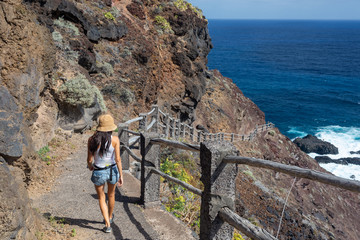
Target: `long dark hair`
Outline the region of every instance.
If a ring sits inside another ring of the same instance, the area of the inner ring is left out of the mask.
[[[112,132],[104,132],[96,131],[96,133],[90,138],[89,145],[89,149],[92,154],[94,154],[97,150],[100,144],[99,155],[102,156],[107,151],[108,151],[111,144],[111,138]]]

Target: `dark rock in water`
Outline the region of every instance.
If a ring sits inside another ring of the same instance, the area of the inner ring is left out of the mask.
[[[355,175],[351,175],[350,177],[351,179],[355,179]]]
[[[350,154],[360,154],[360,150],[358,151],[350,151]]]
[[[303,138],[297,138],[293,141],[300,149],[306,153],[330,154],[338,154],[338,148],[336,147],[332,144],[328,142],[324,141],[321,140],[316,137],[311,135],[308,135]]]
[[[337,160],[345,161],[350,164],[360,165],[360,158],[356,157],[352,158],[348,157],[349,158],[341,158]]]
[[[360,158],[355,157],[353,158],[347,158],[331,159],[330,157],[326,156],[316,156],[315,159],[318,163],[333,163],[345,165],[352,164],[356,165],[360,165]]]
[[[331,159],[330,157],[326,156],[316,156],[315,159],[318,163],[334,163],[344,165],[348,165],[348,162],[346,160],[340,159]]]
[[[0,156],[7,158],[15,159],[22,156],[22,147],[23,137],[21,131],[23,116],[22,112],[20,112],[18,107],[15,102],[14,98],[4,86],[0,86]]]

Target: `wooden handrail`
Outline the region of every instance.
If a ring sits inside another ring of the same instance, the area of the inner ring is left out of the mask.
[[[143,117],[136,117],[138,118],[131,119],[125,122],[125,124],[130,124],[134,122],[139,121],[143,119]]]
[[[252,223],[245,219],[241,217],[227,207],[225,207],[219,210],[219,217],[244,234],[254,240],[275,240],[277,239],[265,230],[252,224]]]
[[[309,179],[330,185],[355,192],[360,193],[360,182],[355,180],[351,180],[339,177],[325,173],[312,170],[284,164],[279,163],[267,160],[246,157],[236,156],[227,156],[222,160],[226,163],[246,164],[251,166],[263,168],[270,169],[287,174],[292,176]]]
[[[141,135],[139,134],[141,133],[137,132],[131,130],[125,129],[122,131],[125,131],[134,135],[139,136]]]
[[[186,189],[197,195],[201,196],[202,195],[202,191],[200,189],[196,188],[191,185],[176,178],[170,176],[153,167],[146,167],[152,170],[150,171],[152,172],[159,175],[164,178],[177,184],[180,185]]]
[[[125,149],[129,154],[132,158],[138,162],[141,162],[141,158],[140,158],[133,153],[130,148],[124,145],[121,145],[121,148]]]
[[[186,150],[195,151],[200,151],[200,145],[197,145],[185,143],[177,141],[170,140],[159,138],[153,138],[155,139],[151,139],[151,143],[155,144],[159,144],[166,145],[182,149]]]

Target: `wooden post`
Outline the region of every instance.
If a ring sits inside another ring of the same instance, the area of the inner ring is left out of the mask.
[[[142,117],[143,117],[143,119],[139,121],[139,132],[144,132],[146,131],[147,123],[147,117],[146,113],[140,113],[139,116]]]
[[[146,134],[141,134],[140,139],[142,160],[141,163],[141,202],[144,206],[146,208],[154,206],[160,205],[160,177],[156,174],[152,174],[150,169],[146,168],[146,166],[154,167],[159,170],[160,166],[160,162],[159,158],[160,146],[156,145],[150,143],[151,138],[158,138],[160,134],[156,133],[144,133]]]
[[[183,141],[185,139],[186,135],[186,124],[184,123],[182,123],[182,132],[183,130],[182,135]]]
[[[165,121],[164,119],[165,125],[165,130],[164,128],[165,133],[163,134],[165,134],[165,138],[169,138],[170,123],[170,119],[169,114],[166,114],[165,117]]]
[[[212,134],[211,133],[207,136],[209,136],[209,141],[213,140],[212,139]]]
[[[181,127],[180,123],[181,124],[179,119],[177,119],[176,122],[176,139],[179,139],[180,135]]]
[[[234,140],[234,133],[231,133],[231,141],[233,144]]]
[[[158,130],[159,116],[159,107],[156,105],[152,105],[152,109],[154,109],[154,112],[152,113],[151,122],[154,118],[156,121],[155,123],[150,130],[152,132],[156,132],[157,134]]]
[[[203,141],[206,141],[207,139],[207,133],[204,132],[202,133],[203,137]]]
[[[194,142],[194,128],[192,127],[191,126],[189,130],[190,132],[190,138],[191,142]]]
[[[172,124],[171,135],[171,137],[175,139],[176,127],[176,121],[173,117],[171,123]]]
[[[201,202],[200,225],[200,240],[232,239],[233,233],[233,227],[226,223],[219,217],[218,212],[225,206],[233,210],[235,207],[235,181],[237,174],[237,165],[235,164],[231,165],[223,163],[222,159],[226,156],[236,155],[236,149],[233,144],[226,142],[205,142],[200,144],[201,180],[204,186]]]
[[[199,144],[201,141],[201,135],[202,135],[201,131],[198,131],[198,135],[197,138],[198,136],[197,141]]]
[[[221,133],[221,141],[224,141],[224,133]]]
[[[129,155],[127,151],[125,149],[121,148],[121,146],[125,146],[129,147],[129,133],[125,130],[128,130],[128,124],[122,123],[118,125],[118,135],[120,142],[120,154],[122,166],[123,171],[124,170],[129,170],[130,166]]]

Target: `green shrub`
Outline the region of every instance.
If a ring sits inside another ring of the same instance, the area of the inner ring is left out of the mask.
[[[169,33],[173,34],[174,33],[169,23],[163,16],[158,15],[156,16],[155,17],[155,22],[165,33]]]
[[[90,84],[90,83],[84,75],[80,74],[72,79],[67,81],[57,90],[60,95],[62,100],[63,101],[73,106],[80,105],[84,107],[91,107],[95,102],[95,98],[102,111],[106,111],[106,107],[102,95],[97,87]]]
[[[111,20],[115,21],[115,18],[111,12],[106,12],[104,15],[106,18]]]
[[[186,11],[188,9],[192,10],[199,18],[203,18],[203,14],[202,10],[183,0],[176,0],[174,3],[175,7],[179,9],[181,11]]]
[[[188,7],[187,2],[186,2],[182,0],[176,0],[174,3],[175,7],[177,7],[180,11],[184,11],[188,9]]]
[[[41,159],[47,163],[47,165],[50,165],[51,157],[48,155],[46,154],[51,151],[50,150],[49,146],[45,146],[38,150],[37,153]]]

